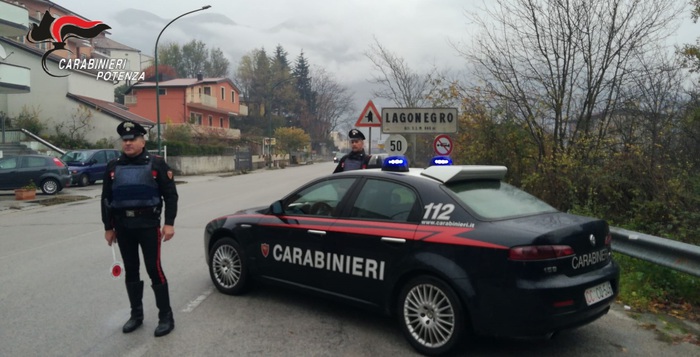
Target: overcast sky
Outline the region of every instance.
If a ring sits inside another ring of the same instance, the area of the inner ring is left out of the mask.
[[[242,55],[264,46],[270,55],[278,44],[284,47],[292,64],[302,49],[310,64],[321,66],[341,83],[351,88],[359,105],[358,114],[366,102],[372,98],[368,81],[373,75],[371,64],[364,54],[376,37],[382,45],[406,61],[411,68],[418,72],[424,72],[433,66],[459,74],[464,68],[464,61],[449,43],[467,43],[474,28],[469,25],[465,11],[473,11],[483,4],[481,0],[208,0],[201,1],[129,0],[57,0],[56,3],[92,20],[100,20],[112,27],[110,38],[140,50],[145,54],[152,55],[157,35],[169,21],[186,12],[210,5],[210,9],[185,16],[167,27],[158,44],[174,41],[182,44],[194,39],[203,41],[209,48],[219,47],[231,62],[231,72],[235,70]],[[678,42],[694,43],[698,33],[698,26],[687,20],[679,33]]]

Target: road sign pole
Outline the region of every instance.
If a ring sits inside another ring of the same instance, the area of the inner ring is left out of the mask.
[[[368,154],[371,155],[372,143],[372,127],[369,127],[369,150]]]

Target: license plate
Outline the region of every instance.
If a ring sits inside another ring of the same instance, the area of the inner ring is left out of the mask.
[[[596,303],[606,299],[613,295],[613,290],[610,282],[606,282],[599,285],[586,289],[584,293],[587,304],[589,306]]]

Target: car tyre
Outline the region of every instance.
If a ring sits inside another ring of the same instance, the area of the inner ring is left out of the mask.
[[[78,183],[81,187],[87,186],[91,183],[87,174],[83,174],[79,176]]]
[[[399,320],[402,332],[414,349],[423,354],[434,356],[443,354],[456,347],[462,339],[465,332],[465,314],[461,303],[453,289],[443,281],[435,277],[425,275],[413,279],[404,286],[399,296],[397,307]]]
[[[60,183],[56,180],[52,178],[48,178],[44,180],[43,180],[41,184],[41,189],[43,193],[49,195],[53,195],[60,191],[61,187]]]
[[[212,248],[209,260],[209,268],[210,276],[214,284],[219,291],[225,294],[232,295],[238,295],[244,293],[248,287],[248,269],[247,260],[244,253],[236,241],[231,238],[224,238],[217,241]]]

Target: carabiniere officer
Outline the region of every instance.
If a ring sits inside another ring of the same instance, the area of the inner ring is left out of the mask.
[[[151,281],[157,306],[159,321],[154,333],[156,337],[167,335],[174,329],[174,320],[169,298],[168,283],[162,269],[160,260],[161,242],[170,240],[174,234],[174,223],[177,212],[178,195],[173,177],[173,173],[162,157],[149,154],[145,149],[145,138],[146,130],[139,123],[124,121],[116,129],[122,140],[122,153],[120,157],[109,162],[103,179],[102,196],[102,219],[105,230],[105,238],[108,244],[118,243],[125,269],[125,282],[131,309],[130,318],[123,327],[123,333],[129,333],[141,326],[144,318],[142,301],[144,282],[140,279],[139,245],[142,252],[146,269]],[[164,203],[164,224],[161,230],[161,212]]]

